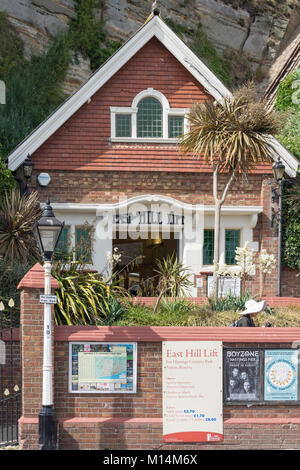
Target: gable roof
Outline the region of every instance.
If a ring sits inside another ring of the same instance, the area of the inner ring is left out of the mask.
[[[112,56],[70,97],[26,138],[14,149],[8,157],[8,168],[14,172],[23,162],[27,156],[32,154],[52,135],[83,105],[152,38],[156,37],[169,51],[207,91],[216,101],[221,101],[226,97],[232,96],[230,92],[224,85],[166,24],[158,15],[154,15]],[[299,161],[272,136],[271,141],[274,149],[274,159],[280,156],[286,166],[286,171],[289,176],[296,176]]]

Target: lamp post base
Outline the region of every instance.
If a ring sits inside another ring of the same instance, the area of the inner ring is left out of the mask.
[[[57,446],[57,422],[55,417],[54,410],[52,406],[45,406],[43,405],[39,415],[39,450],[56,450]]]

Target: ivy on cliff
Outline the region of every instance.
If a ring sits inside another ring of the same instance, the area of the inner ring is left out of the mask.
[[[300,111],[299,107],[300,101],[300,68],[298,68],[284,79],[279,86],[275,106],[277,110],[286,112],[288,117],[281,132],[277,137],[280,142],[287,148],[300,160]],[[300,270],[300,218],[299,203],[295,205],[295,199],[293,196],[296,190],[292,188],[287,190],[286,187],[284,191],[283,208],[283,260],[284,264],[293,269]],[[299,177],[295,179],[295,186],[299,192],[300,182]]]
[[[281,132],[277,137],[284,146],[300,160],[300,68],[298,68],[284,79],[279,86],[275,105],[277,110],[284,111],[289,115]]]
[[[95,17],[95,8],[104,9],[104,0],[76,0],[75,9],[77,16],[75,20],[70,23],[69,33],[70,47],[74,50],[79,52],[86,58],[90,58],[91,69],[94,71],[103,63],[121,46],[120,42],[109,40],[107,33],[104,28],[104,24],[102,20],[97,20]]]

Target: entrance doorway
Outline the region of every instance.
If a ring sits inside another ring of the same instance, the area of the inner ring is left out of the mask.
[[[124,239],[116,238],[113,241],[113,251],[121,255],[120,260],[115,270],[118,272],[119,284],[127,290],[134,296],[148,296],[152,297],[157,295],[157,288],[158,274],[154,271],[157,267],[157,262],[170,257],[179,258],[179,240],[174,232],[168,233],[168,238],[165,238],[163,233],[159,233],[156,238],[151,238],[149,233],[149,238],[143,239],[133,240],[129,238]]]

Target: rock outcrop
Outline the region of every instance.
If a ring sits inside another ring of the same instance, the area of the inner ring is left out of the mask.
[[[187,0],[180,2],[173,0],[162,0],[161,13],[164,18],[170,18],[176,23],[194,30],[200,22],[203,30],[219,52],[223,53],[231,49],[248,56],[253,71],[260,69],[265,77],[268,70],[295,30],[300,23],[299,11],[294,10],[292,15],[277,15],[271,12],[256,14],[254,10],[233,8],[229,1],[225,3],[220,0]],[[33,54],[39,54],[46,50],[51,39],[55,37],[57,33],[66,29],[70,20],[76,18],[74,0],[1,0],[0,10],[7,12],[9,20],[23,40],[25,45],[25,53],[28,58]],[[104,20],[110,39],[125,41],[141,26],[150,13],[152,0],[107,0],[100,2],[101,6],[95,12],[95,16]],[[88,60],[81,57],[79,61],[70,66],[65,85],[65,90],[72,93],[79,85],[87,79],[91,72]]]

